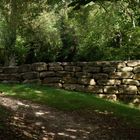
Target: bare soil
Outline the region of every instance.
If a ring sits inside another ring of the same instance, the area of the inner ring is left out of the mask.
[[[126,122],[120,119],[115,117],[111,114],[107,112],[92,111],[86,110],[81,110],[70,112],[60,111],[49,107],[45,105],[36,104],[29,101],[15,99],[7,97],[0,96],[0,106],[6,110],[4,111],[10,113],[5,117],[0,116],[0,124],[2,124],[2,127],[0,127],[0,140],[140,140],[140,129],[131,126]]]

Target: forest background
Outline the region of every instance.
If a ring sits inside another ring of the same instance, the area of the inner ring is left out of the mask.
[[[110,60],[129,60],[140,59],[140,1],[138,0],[92,0],[32,0],[1,0],[0,5],[0,65],[19,65],[27,63],[39,62],[44,61],[42,62],[73,61],[87,61]]]

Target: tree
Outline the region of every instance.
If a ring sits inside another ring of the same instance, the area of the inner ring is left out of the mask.
[[[140,9],[139,6],[139,2],[133,3],[133,4],[127,1],[121,0],[120,1],[112,2],[107,2],[101,3],[104,5],[99,5],[98,2],[89,5],[83,6],[78,10],[72,12],[76,14],[77,16],[79,12],[79,16],[76,17],[77,22],[78,20],[78,25],[79,31],[81,34],[80,38],[79,36],[80,42],[78,49],[79,47],[79,57],[78,59],[90,61],[97,60],[121,60],[134,59],[139,58],[140,54],[138,50],[140,41],[139,40],[139,25],[138,18],[140,14],[138,14]],[[89,12],[85,12],[85,8],[89,10]],[[88,19],[83,22],[81,21],[84,19]],[[85,15],[82,14],[83,10],[85,14]]]
[[[32,0],[28,1],[30,0],[1,0],[0,7],[0,12],[2,15],[5,21],[6,27],[5,25],[5,30],[3,36],[4,36],[4,40],[5,56],[5,65],[12,65],[13,61],[15,61],[15,47],[17,36],[17,32],[21,24],[22,24],[26,21],[30,19],[34,18],[39,15],[39,13],[45,8],[43,7],[46,1],[47,0],[39,0],[41,1]]]
[[[58,61],[76,61],[111,60],[132,59],[139,58],[139,49],[140,43],[139,39],[140,33],[140,1],[138,0],[69,0],[5,0],[1,0],[0,7],[0,42],[3,36],[3,44],[2,55],[0,54],[1,57],[5,55],[6,63],[7,65],[11,65],[11,60],[14,61],[15,56],[19,64],[27,63],[31,63],[37,61],[43,61],[47,62]],[[0,57],[0,62],[2,60]]]
[[[87,4],[91,2],[97,3],[102,5],[102,3],[107,1],[112,2],[119,1],[117,0],[73,0],[69,5],[70,7],[74,7],[75,11],[76,10],[80,9],[80,7]]]

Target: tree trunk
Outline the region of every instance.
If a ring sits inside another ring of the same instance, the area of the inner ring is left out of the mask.
[[[17,4],[16,0],[11,0],[10,6],[11,10],[10,8],[9,20],[7,22],[7,29],[5,39],[5,65],[11,66],[12,65],[16,65],[14,64],[15,62],[15,48],[17,33],[16,35],[18,19],[17,18],[18,11],[17,10]]]

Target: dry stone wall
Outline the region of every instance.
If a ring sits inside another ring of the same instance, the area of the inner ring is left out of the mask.
[[[91,62],[67,62],[47,63],[41,62],[32,64],[28,64],[14,67],[1,67],[0,70],[0,81],[4,83],[40,83],[45,85],[57,87],[69,90],[71,90],[87,92],[99,95],[101,97],[112,98],[110,99],[116,100],[117,98],[126,100],[127,99],[133,99],[134,102],[139,102],[140,88],[140,60],[136,60],[138,61],[113,61]]]

